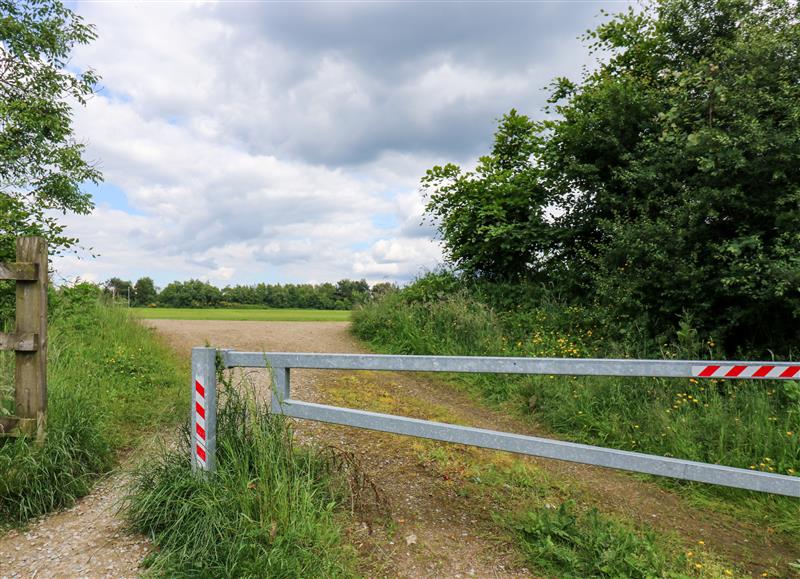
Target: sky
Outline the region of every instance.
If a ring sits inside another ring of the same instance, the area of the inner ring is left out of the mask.
[[[322,282],[350,278],[403,283],[441,263],[442,255],[434,225],[423,221],[424,198],[418,182],[430,166],[453,162],[468,168],[490,149],[496,121],[512,108],[541,119],[549,82],[558,75],[578,79],[593,59],[578,36],[601,21],[600,10],[621,11],[625,2],[158,2],[148,3],[76,1],[68,5],[96,27],[98,39],[75,50],[70,66],[77,69],[93,68],[103,78],[88,104],[75,110],[74,127],[77,138],[86,145],[86,158],[100,167],[106,180],[99,187],[89,186],[97,206],[89,216],[63,216],[70,234],[80,239],[81,250],[54,259],[59,279],[101,282],[113,276],[132,279],[150,275],[160,287],[174,280],[197,278],[222,286],[230,284]]]

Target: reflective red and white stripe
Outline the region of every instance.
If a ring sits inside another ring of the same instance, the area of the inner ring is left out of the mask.
[[[195,425],[194,440],[195,454],[198,465],[202,468],[206,467],[207,452],[206,451],[206,408],[205,389],[199,380],[195,380],[195,419],[194,421]]]
[[[772,379],[791,379],[795,378],[800,379],[800,365],[795,365],[777,364],[775,365],[716,365],[692,366],[692,375],[696,377],[711,378],[729,378]]]

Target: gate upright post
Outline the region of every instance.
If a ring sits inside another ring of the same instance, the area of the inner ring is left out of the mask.
[[[273,379],[270,412],[274,414],[283,414],[283,404],[285,400],[289,399],[290,395],[290,369],[283,367],[272,367]]]
[[[47,407],[47,301],[48,279],[48,253],[46,240],[41,237],[21,237],[16,239],[16,257],[18,262],[27,262],[35,264],[36,271],[35,279],[17,279],[16,288],[16,330],[18,334],[30,333],[35,336],[36,348],[31,351],[17,351],[15,358],[15,413],[20,419],[20,431],[30,435],[35,435],[38,443],[43,443],[45,435]]]
[[[191,386],[192,398],[190,439],[191,443],[191,457],[193,470],[203,475],[214,472],[216,468],[216,413],[217,409],[216,374],[216,348],[192,348],[192,377]]]

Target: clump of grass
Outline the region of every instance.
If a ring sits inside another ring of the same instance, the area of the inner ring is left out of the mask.
[[[462,293],[449,296],[431,302],[417,301],[406,301],[401,293],[390,293],[381,301],[372,303],[353,312],[353,330],[355,334],[395,353],[403,354],[474,355],[479,352],[498,351],[502,349],[503,341],[498,318],[490,308]]]
[[[40,447],[28,439],[0,438],[0,526],[19,525],[31,518],[68,505],[88,492],[94,479],[112,468],[118,451],[135,444],[137,439],[158,424],[172,423],[185,387],[181,366],[167,348],[157,341],[149,330],[130,319],[125,311],[104,306],[99,300],[97,287],[85,284],[72,288],[66,288],[51,295],[48,364],[48,422],[45,442]]]
[[[191,469],[188,429],[184,428],[177,448],[164,449],[159,457],[143,466],[136,475],[127,501],[126,516],[132,528],[151,537],[157,549],[147,562],[151,571],[161,576],[342,577],[354,575],[354,556],[342,540],[338,507],[345,499],[332,471],[334,464],[322,453],[294,445],[290,428],[283,417],[269,414],[267,408],[243,397],[228,385],[221,398],[226,400],[218,412],[217,433],[217,471],[205,479]]]
[[[100,425],[101,418],[93,406],[91,398],[84,392],[73,392],[66,396],[57,389],[51,397],[51,410],[46,441],[41,447],[35,446],[32,441],[20,438],[0,442],[0,518],[3,525],[21,524],[31,518],[68,505],[75,499],[88,493],[93,479],[98,475],[109,470],[113,463],[112,449]]]
[[[537,510],[527,512],[513,524],[529,560],[540,570],[561,577],[625,577],[632,578],[663,577],[685,565],[685,561],[672,559],[664,550],[655,533],[637,532],[614,520],[600,515],[596,508],[580,513],[570,501],[555,508],[543,507]]]

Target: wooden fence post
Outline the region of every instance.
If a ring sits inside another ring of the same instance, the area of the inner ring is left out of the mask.
[[[38,442],[43,442],[45,434],[47,403],[47,315],[48,257],[46,240],[40,237],[23,237],[17,239],[16,252],[17,263],[0,264],[0,279],[16,279],[16,330],[14,334],[0,334],[0,349],[15,349],[15,416],[0,422],[0,434],[35,435]]]

